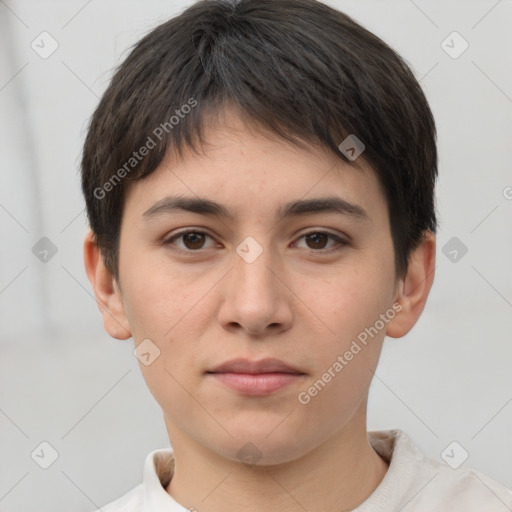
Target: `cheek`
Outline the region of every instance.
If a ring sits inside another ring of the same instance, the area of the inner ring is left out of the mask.
[[[321,302],[317,301],[315,306],[322,321],[318,324],[323,334],[316,336],[315,349],[311,354],[311,360],[315,363],[312,375],[301,389],[302,394],[297,401],[307,414],[301,415],[305,430],[316,428],[314,418],[325,418],[321,428],[326,436],[332,429],[340,427],[340,423],[350,418],[366,395],[379,359],[385,334],[385,324],[380,319],[380,315],[386,312],[388,305],[389,288],[385,280],[378,280],[378,276],[370,275],[363,279],[355,274],[351,277],[334,281],[328,287],[324,287],[325,292]],[[318,297],[318,290],[310,295]]]
[[[311,353],[311,359],[315,362],[314,375],[308,384],[313,386],[310,390],[303,388],[306,393],[304,401],[311,401],[313,409],[318,408],[318,414],[327,413],[321,408],[332,407],[331,414],[341,417],[357,404],[368,387],[379,358],[386,329],[386,319],[391,320],[391,315],[385,317],[391,305],[390,301],[393,283],[386,268],[379,270],[377,266],[370,265],[365,268],[361,266],[350,272],[339,272],[323,282],[321,290],[313,283],[303,282],[301,288],[304,300],[316,314],[312,319],[318,324],[315,346],[315,353]]]
[[[149,339],[153,345],[149,352],[158,356],[148,365],[144,364],[144,357],[139,359],[140,370],[151,393],[164,410],[175,409],[184,403],[186,408],[193,405],[184,389],[194,389],[194,380],[199,378],[200,366],[197,360],[200,355],[197,346],[205,328],[207,320],[211,314],[208,309],[212,307],[205,293],[212,287],[210,283],[191,284],[176,272],[170,273],[160,265],[146,264],[137,265],[137,269],[125,274],[123,285],[125,311],[130,325],[136,349],[140,346],[139,352],[146,352],[145,344]]]
[[[167,353],[162,353],[149,367],[140,363],[141,372],[148,389],[166,416],[168,415],[181,430],[186,431],[190,429],[190,425],[208,425],[211,430],[215,427],[206,414],[199,401],[195,397],[195,391],[198,387],[199,378],[194,372],[196,367],[188,359],[187,354],[183,354],[176,342],[176,346],[166,346]],[[168,358],[169,352],[172,352],[172,358]]]
[[[342,269],[331,273],[325,280],[302,280],[298,289],[301,290],[300,297],[305,306],[309,308],[312,320],[322,332],[321,340],[326,344],[341,350],[367,328],[373,326],[378,319],[380,314],[385,312],[391,305],[393,282],[385,268],[378,270],[376,266],[371,265],[366,268],[352,268],[348,270]]]
[[[144,338],[153,338],[157,340],[166,340],[174,334],[181,326],[188,321],[190,314],[201,295],[201,286],[191,286],[181,278],[178,272],[170,272],[160,265],[152,265],[146,262],[139,265],[127,275],[123,288],[125,300],[125,311],[135,340],[138,341]]]

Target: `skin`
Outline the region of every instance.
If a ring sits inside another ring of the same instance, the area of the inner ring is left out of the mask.
[[[162,410],[175,458],[175,473],[166,491],[183,506],[209,512],[279,510],[284,511],[351,510],[366,500],[384,478],[388,465],[372,448],[367,438],[366,415],[368,392],[385,336],[402,337],[413,327],[422,312],[433,281],[435,260],[435,237],[430,234],[411,256],[407,275],[399,280],[394,273],[394,255],[385,196],[373,171],[365,164],[358,170],[316,146],[303,149],[255,129],[231,109],[224,110],[220,125],[212,121],[207,127],[204,154],[187,153],[182,161],[169,156],[149,178],[134,183],[127,191],[120,237],[119,283],[107,272],[92,233],[87,234],[84,245],[85,265],[108,333],[117,340],[132,337],[136,346],[148,337],[161,353],[148,367],[140,363],[142,375]],[[229,388],[204,372],[236,356],[256,360],[271,356],[282,360],[306,374],[287,387],[264,397],[248,397]],[[402,308],[323,389],[304,406],[296,397],[319,379],[365,328],[371,326],[395,303]],[[145,221],[143,213],[170,193],[206,197],[226,206],[236,215],[233,220],[184,211],[167,213]],[[275,210],[288,201],[336,195],[366,210],[367,221],[336,213],[313,213],[277,220]],[[249,264],[235,250],[248,235],[254,238],[262,249],[260,256]],[[261,458],[253,464],[242,463],[236,453],[249,442],[256,446]],[[163,242],[184,228],[192,228],[210,235],[197,238],[177,237],[170,246]],[[345,240],[344,246],[325,236],[311,240],[304,234],[328,232]]]

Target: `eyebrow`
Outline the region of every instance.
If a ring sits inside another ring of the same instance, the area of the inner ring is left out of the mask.
[[[286,203],[279,208],[276,214],[277,219],[281,220],[288,217],[319,213],[336,213],[350,217],[355,220],[370,221],[369,214],[360,206],[349,202],[337,196],[329,196],[316,198],[299,200]],[[156,203],[143,213],[143,218],[147,220],[181,211],[190,212],[205,215],[218,217],[233,221],[236,216],[225,206],[207,198],[180,196],[167,196]]]

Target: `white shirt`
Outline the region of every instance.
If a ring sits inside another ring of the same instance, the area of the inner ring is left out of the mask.
[[[372,431],[368,433],[369,439],[376,452],[388,462],[389,468],[380,484],[364,503],[357,507],[354,512],[512,512],[512,491],[479,472],[461,467],[454,469],[441,460],[427,458],[403,431],[395,429],[383,431]],[[117,500],[101,508],[102,512],[188,512],[187,508],[175,501],[165,490],[173,474],[174,462],[172,449],[160,449],[150,453],[145,460],[142,483]],[[448,458],[457,456],[454,451],[448,450]]]

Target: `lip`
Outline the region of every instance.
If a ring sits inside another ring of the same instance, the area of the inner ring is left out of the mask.
[[[289,365],[278,359],[272,358],[267,358],[257,361],[253,361],[241,358],[237,358],[225,362],[208,371],[207,373],[236,373],[253,374],[276,373],[303,374],[303,372]]]
[[[233,390],[245,395],[252,396],[265,396],[276,392],[292,384],[301,380],[306,374],[280,360],[273,358],[266,358],[259,361],[252,361],[245,359],[238,358],[222,363],[206,373]]]

